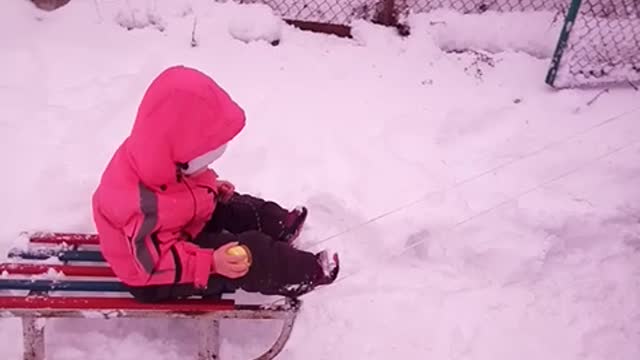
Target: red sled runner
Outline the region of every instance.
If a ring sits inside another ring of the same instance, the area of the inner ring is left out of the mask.
[[[199,347],[195,359],[200,360],[220,359],[220,332],[219,323],[221,319],[272,319],[284,322],[274,345],[256,359],[272,359],[280,353],[288,340],[301,304],[300,299],[286,298],[284,304],[266,305],[237,304],[234,300],[208,300],[192,299],[151,304],[139,302],[132,298],[123,284],[115,276],[104,260],[98,248],[99,241],[97,234],[38,233],[29,235],[29,245],[25,248],[12,248],[7,256],[13,261],[0,264],[0,314],[4,317],[22,317],[24,345],[24,360],[46,360],[44,336],[46,326],[38,319],[55,318],[76,318],[95,317],[97,313],[102,319],[123,318],[188,318],[198,322]]]

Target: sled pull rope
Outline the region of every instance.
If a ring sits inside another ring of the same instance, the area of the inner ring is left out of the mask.
[[[522,197],[527,195],[543,187],[567,177],[577,172],[594,163],[598,162],[634,145],[640,144],[640,139],[635,139],[612,149],[583,163],[557,176],[542,182],[503,201],[486,209],[480,211],[444,229],[440,234],[441,236],[450,232],[470,221],[486,215],[507,204],[518,200]],[[380,262],[389,261],[424,243],[424,239],[420,239],[414,243],[401,249],[399,252],[388,256],[384,256],[376,261],[376,267],[369,266],[365,266],[350,273],[341,276],[333,282],[334,285],[348,278],[371,269],[378,269]],[[376,220],[401,210],[403,210],[398,208],[395,212],[390,212],[386,215],[377,217]],[[412,204],[419,202],[415,200]],[[336,234],[334,237],[341,236]],[[410,207],[406,205],[404,208]],[[375,220],[366,222],[369,223]],[[347,230],[342,233],[347,233]]]
[[[307,246],[305,251],[318,245],[352,232],[358,229],[369,225],[381,219],[407,209],[428,200],[431,196],[441,194],[451,190],[455,190],[461,186],[503,169],[507,167],[556,147],[608,124],[613,123],[627,115],[631,114],[640,110],[640,106],[633,109],[614,116],[593,125],[566,137],[548,143],[539,148],[498,165],[490,169],[464,179],[440,190],[435,190],[425,193],[416,199],[386,212],[375,216],[353,226],[347,228],[339,232]],[[518,196],[522,196],[527,194],[523,194],[506,200],[508,202],[517,199]],[[476,217],[478,213],[460,223],[462,223]],[[551,180],[556,181],[561,178]],[[633,145],[633,142],[627,145]],[[594,162],[600,159],[596,158]],[[537,187],[546,185],[542,184]],[[567,173],[565,176],[571,175]],[[502,205],[498,203],[498,207]]]

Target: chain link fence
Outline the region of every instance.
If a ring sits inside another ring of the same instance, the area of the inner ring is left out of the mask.
[[[565,18],[565,25],[558,35],[559,41],[545,82],[556,87],[574,86],[604,82],[625,82],[632,83],[640,79],[640,0],[238,0],[243,3],[256,2],[267,4],[280,16],[295,23],[302,24],[329,25],[334,27],[325,27],[320,31],[339,32],[336,27],[342,27],[342,34],[348,34],[348,26],[353,20],[362,19],[381,24],[405,29],[404,18],[410,13],[427,13],[435,10],[444,9],[452,10],[462,14],[481,14],[489,11],[498,12],[547,11],[557,13],[559,19]],[[312,30],[322,28],[317,26],[302,26]]]
[[[287,19],[341,25],[347,25],[358,18],[392,26],[396,25],[400,18],[410,12],[418,13],[432,11],[438,9],[450,9],[464,14],[479,13],[487,11],[495,11],[506,12],[510,11],[543,10],[563,11],[571,0],[239,0],[240,3],[262,3],[268,5],[279,15]]]
[[[573,0],[566,17],[565,23],[551,66],[546,82],[554,87],[567,87],[583,85],[598,85],[608,83],[627,83],[638,89],[634,83],[640,82],[640,0]]]
[[[568,0],[404,0],[406,3],[403,10],[410,10],[416,12],[427,12],[439,9],[449,9],[457,11],[464,14],[473,14],[482,13],[488,11],[497,11],[501,12],[520,11],[562,10],[567,6]]]
[[[369,9],[375,7],[376,0],[238,0],[239,3],[262,3],[271,7],[276,14],[288,20],[293,20],[303,22],[310,22],[326,24],[348,26],[352,20],[363,18],[369,20],[373,20],[368,15]]]

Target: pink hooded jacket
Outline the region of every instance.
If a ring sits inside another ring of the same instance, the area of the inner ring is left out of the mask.
[[[189,283],[204,289],[211,274],[215,269],[213,262],[213,250],[201,248],[185,240],[196,237],[210,218],[215,207],[217,175],[211,169],[186,177],[180,171],[180,166],[227,143],[241,131],[245,124],[245,113],[212,79],[199,71],[178,65],[162,72],[148,88],[140,105],[132,132],[116,151],[104,172],[92,199],[94,220],[100,240],[101,252],[120,280],[129,286],[139,286],[180,283]]]

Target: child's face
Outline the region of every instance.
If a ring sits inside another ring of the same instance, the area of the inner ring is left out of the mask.
[[[188,163],[189,167],[185,170],[182,170],[184,174],[188,176],[192,176],[197,175],[205,171],[208,167],[208,165],[212,163],[216,160],[221,157],[226,150],[227,145],[225,144],[218,148],[204,154],[195,158]]]
[[[208,168],[207,166],[204,167],[199,169],[194,172],[191,172],[185,175],[188,177],[195,177],[205,172]]]

